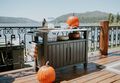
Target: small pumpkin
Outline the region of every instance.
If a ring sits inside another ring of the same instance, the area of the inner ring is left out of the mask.
[[[68,17],[68,18],[66,22],[70,28],[75,28],[79,26],[79,18],[76,16],[72,16]]]
[[[76,32],[69,33],[69,39],[72,39],[70,40],[75,39],[80,39],[80,33],[78,31],[74,31]]]
[[[47,64],[39,68],[38,72],[37,73],[37,79],[38,79],[40,83],[51,83],[55,81],[56,76],[54,68],[48,65],[49,61],[48,61],[45,63]]]

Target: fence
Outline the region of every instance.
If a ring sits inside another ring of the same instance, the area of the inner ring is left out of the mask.
[[[8,46],[12,48],[15,45],[22,46],[24,49],[24,63],[34,61],[34,57],[31,55],[30,54],[30,43],[33,39],[34,38],[26,33],[29,31],[33,31],[37,29],[38,28],[40,27],[36,26],[38,27],[15,27],[17,26],[3,27],[4,26],[0,27],[0,49],[1,47],[1,46],[8,47]],[[81,26],[78,28],[86,28],[90,30],[89,35],[89,43],[88,41],[89,52],[93,52],[99,50],[100,30],[100,26]],[[120,26],[109,26],[109,48],[117,47],[120,46]],[[8,49],[9,50],[8,48],[6,51],[6,53]],[[7,60],[7,57],[3,57],[6,58]]]

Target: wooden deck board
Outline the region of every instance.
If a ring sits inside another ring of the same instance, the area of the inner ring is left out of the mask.
[[[120,83],[120,80],[116,80],[118,81],[112,82],[115,83]]]
[[[96,60],[98,61],[94,61],[92,62],[100,65],[103,65],[117,61],[120,61],[120,56],[110,56],[112,57],[107,57],[102,59]]]
[[[24,71],[35,69],[32,67],[28,67],[30,68],[23,68],[21,69],[8,71],[4,72],[0,72],[0,75],[2,75],[14,73]]]
[[[83,83],[97,83],[108,78],[112,78],[110,77],[117,75],[113,73],[109,73],[109,74],[104,75],[91,79],[93,80],[89,80],[86,82]]]
[[[31,82],[35,81],[35,83],[39,83],[38,82],[36,78],[36,74],[27,76],[24,77],[16,78],[13,83],[28,83],[26,82],[33,83]]]
[[[68,82],[70,82],[71,83],[75,81],[79,81],[80,83],[93,79],[106,74],[110,72],[107,71],[98,71],[100,72],[95,72],[81,77],[74,79]],[[83,80],[80,80],[81,79]]]
[[[112,77],[107,79],[100,82],[98,83],[111,83],[117,81],[115,80],[120,80],[120,75],[116,75]],[[120,82],[119,81],[119,83],[120,83]]]

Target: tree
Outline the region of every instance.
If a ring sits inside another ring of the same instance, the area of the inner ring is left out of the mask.
[[[110,24],[114,22],[114,17],[112,13],[110,13],[108,17],[108,20]]]
[[[119,23],[120,21],[120,17],[119,13],[117,13],[116,18],[116,23]]]

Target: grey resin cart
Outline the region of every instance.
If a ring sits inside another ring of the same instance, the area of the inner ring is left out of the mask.
[[[84,64],[84,67],[86,70],[87,66],[87,62],[88,46],[88,30],[86,29],[39,29],[35,31],[31,34],[35,37],[34,38],[33,42],[37,44],[36,45],[38,48],[38,56],[36,62],[36,70],[37,72],[37,68],[38,64],[40,66],[44,65],[46,61],[49,61],[49,64],[55,68],[55,69],[57,68],[59,68],[70,65],[82,64],[80,63]],[[49,41],[49,33],[51,33],[57,36],[60,34],[63,35],[67,35],[71,32],[73,32],[74,31],[79,31],[80,35],[80,39],[74,40],[58,41],[57,40],[53,41]],[[39,37],[43,39],[41,40],[39,40]]]

